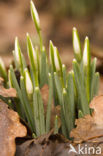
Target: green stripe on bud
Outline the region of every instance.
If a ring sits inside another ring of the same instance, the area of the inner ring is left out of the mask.
[[[39,16],[36,9],[34,4],[32,0],[31,1],[30,3],[31,7],[31,13],[33,21],[34,21],[37,32],[39,33],[40,29],[40,23]]]
[[[54,59],[56,70],[56,71],[60,71],[62,74],[62,65],[61,61],[58,50],[54,45]]]
[[[13,52],[14,57],[15,61],[16,68],[19,70],[19,68],[21,73],[23,76],[23,71],[26,66],[26,63],[23,55],[20,48],[19,42],[17,36],[15,39],[15,50]]]
[[[27,95],[28,95],[28,96],[30,100],[33,94],[33,86],[29,72],[27,68],[24,70],[25,83]]]
[[[49,52],[50,62],[52,66],[53,71],[56,72],[56,68],[54,60],[54,46],[52,42],[53,41],[50,41],[49,48]]]
[[[82,54],[80,41],[77,29],[74,27],[73,30],[72,34],[73,38],[73,44],[74,54],[77,61],[80,62],[82,58]]]

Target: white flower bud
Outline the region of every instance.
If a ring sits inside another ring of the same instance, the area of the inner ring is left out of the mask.
[[[29,95],[33,94],[33,86],[29,73],[27,67],[24,72],[25,74],[25,82],[27,94]]]
[[[16,36],[15,41],[15,49],[14,54],[15,52],[15,58],[17,62],[17,63],[19,66],[21,61],[20,60],[20,56],[19,47],[18,38]]]
[[[84,47],[83,56],[83,62],[84,66],[87,66],[89,62],[90,58],[90,54],[89,45],[89,40],[87,36],[85,39]]]
[[[54,58],[56,69],[57,70],[59,71],[60,69],[60,64],[58,56],[58,52],[56,47],[54,47]]]
[[[36,9],[34,4],[32,0],[31,2],[31,12],[32,18],[35,24],[37,30],[39,33],[40,27],[40,23],[39,16]]]
[[[1,57],[0,58],[0,65],[3,70],[6,71],[6,69],[3,61]]]

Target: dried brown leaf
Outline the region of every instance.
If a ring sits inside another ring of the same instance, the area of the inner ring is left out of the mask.
[[[101,95],[96,97],[95,97],[90,104],[90,108],[92,108],[94,110],[92,114],[93,120],[94,118],[94,122],[97,126],[98,124],[98,127],[103,129],[103,95]]]
[[[37,156],[35,155],[40,156],[66,156],[68,154],[69,146],[69,141],[65,139],[62,135],[56,134],[58,135],[53,135],[51,130],[50,134],[44,135],[36,139],[34,139],[27,141],[24,143],[18,146],[17,147],[16,156]]]
[[[12,110],[8,109],[8,107],[4,102],[0,101],[0,156],[14,156],[16,148],[15,142],[15,138],[18,137],[22,137],[26,136],[27,131],[25,127],[20,123],[18,114]]]

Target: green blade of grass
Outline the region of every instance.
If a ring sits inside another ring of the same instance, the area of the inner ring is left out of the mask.
[[[52,77],[50,73],[49,73],[48,77],[49,81],[49,93],[48,104],[47,108],[46,121],[46,132],[47,134],[50,130],[51,114],[51,110],[53,99],[53,88]]]

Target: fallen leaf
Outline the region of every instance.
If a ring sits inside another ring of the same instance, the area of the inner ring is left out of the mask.
[[[4,102],[0,101],[0,156],[14,156],[16,150],[15,139],[17,137],[22,137],[26,136],[27,131],[25,127],[21,124],[19,120],[20,120],[18,114],[12,110],[8,109],[8,107]]]
[[[98,127],[103,129],[103,95],[102,95],[95,97],[90,104],[90,108],[94,109],[93,110],[92,116],[94,120],[94,122],[97,126],[98,124]]]
[[[68,140],[64,138],[65,137],[59,134],[53,135],[53,131],[49,132],[51,133],[42,136],[36,139],[34,139],[27,141],[24,143],[18,146],[17,147],[16,156],[60,156],[60,153],[63,156],[67,156],[69,147],[69,142]]]
[[[16,97],[16,90],[14,88],[10,88],[8,89],[4,88],[3,84],[4,82],[4,81],[0,76],[0,96],[5,97]]]

